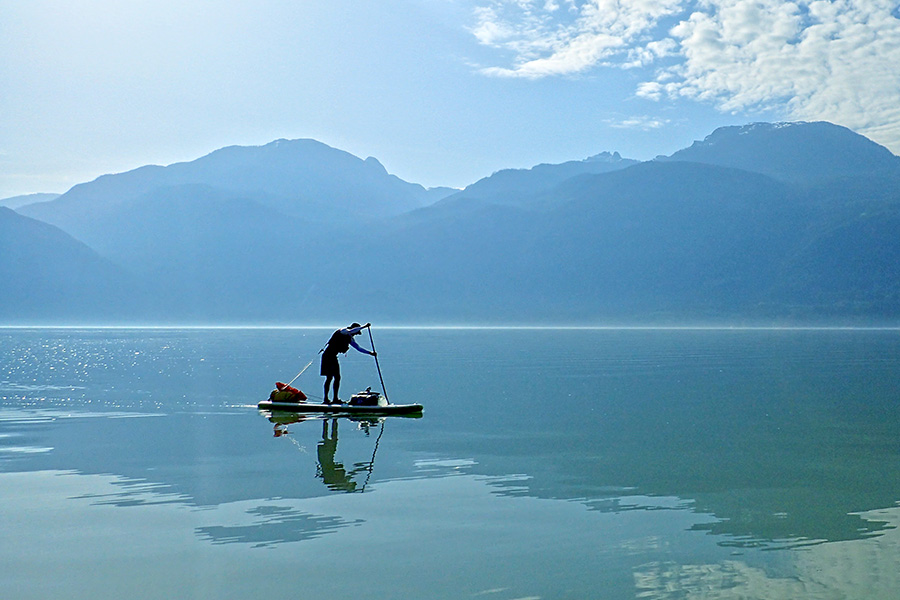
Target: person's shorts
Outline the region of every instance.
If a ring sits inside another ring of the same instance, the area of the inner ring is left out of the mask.
[[[325,353],[322,354],[320,375],[328,377],[340,377],[340,367],[337,354]]]

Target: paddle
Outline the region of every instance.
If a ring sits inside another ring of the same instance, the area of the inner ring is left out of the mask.
[[[367,328],[369,333],[370,338],[370,342],[372,346],[372,351],[374,355],[376,366],[379,376],[382,387],[383,392],[385,399],[389,402],[384,383],[375,347],[371,329],[371,324],[367,324]]]

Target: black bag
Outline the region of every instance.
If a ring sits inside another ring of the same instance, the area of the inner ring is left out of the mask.
[[[350,405],[359,406],[379,406],[387,403],[382,401],[382,396],[377,392],[373,392],[370,387],[363,391],[352,395],[349,402]]]

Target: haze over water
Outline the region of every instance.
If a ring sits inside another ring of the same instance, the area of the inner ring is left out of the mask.
[[[317,353],[331,332],[323,329],[0,329],[0,515],[0,588],[8,598],[165,598],[544,598],[894,598],[900,586],[900,445],[900,333],[896,330],[730,330],[378,329],[374,333],[388,395],[394,403],[424,403],[424,417],[370,422],[289,418],[257,411],[277,380],[290,380]],[[371,359],[355,352],[343,358],[342,397],[380,382]],[[295,384],[313,397],[322,395],[316,363]]]

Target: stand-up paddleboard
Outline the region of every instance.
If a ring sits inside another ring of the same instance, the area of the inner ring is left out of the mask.
[[[301,401],[284,401],[277,391],[272,393],[269,400],[259,402],[258,408],[265,410],[299,413],[361,414],[368,415],[421,415],[424,407],[420,404],[390,404],[385,397],[369,388],[352,396],[349,403],[332,404],[316,403]]]
[[[329,404],[302,402],[275,402],[267,400],[258,403],[258,408],[262,410],[301,413],[350,414],[369,415],[405,415],[410,416],[423,414],[423,406],[419,404],[391,404],[371,406],[347,404]]]

